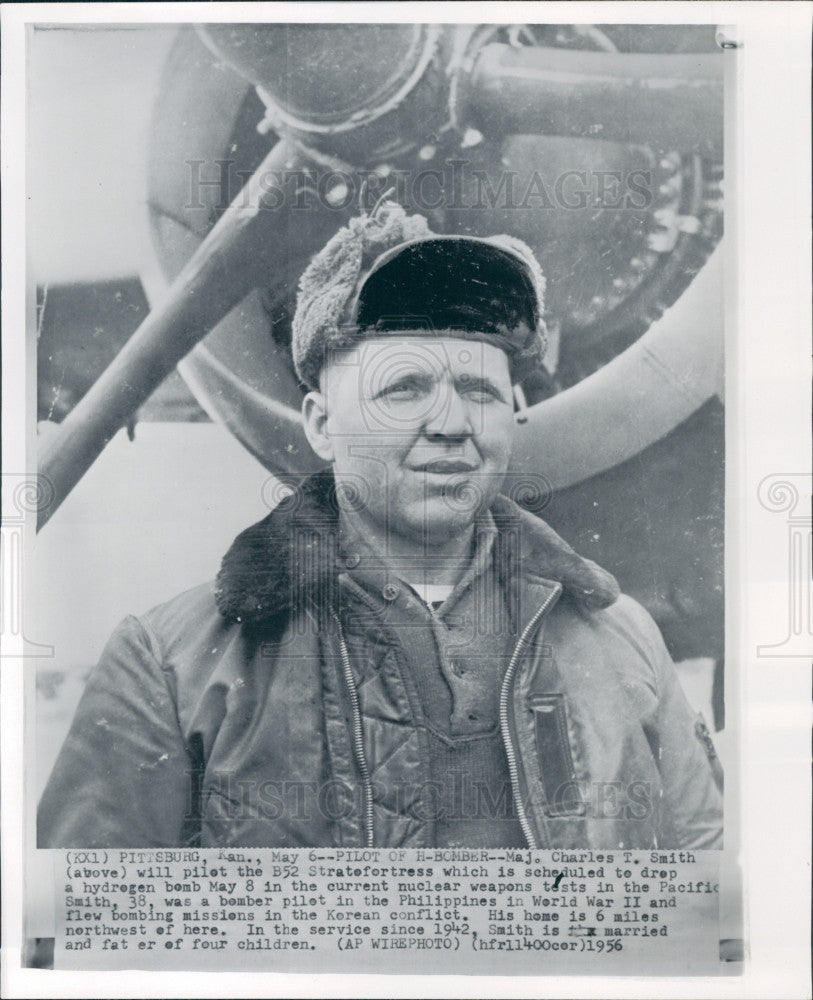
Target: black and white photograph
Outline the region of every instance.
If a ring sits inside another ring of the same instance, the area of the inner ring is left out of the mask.
[[[146,210],[162,289],[152,308],[140,278],[38,285],[38,418],[50,522],[110,438],[139,438],[142,422],[168,423],[183,449],[187,422],[209,420],[227,429],[269,475],[254,500],[272,510],[236,537],[211,581],[125,619],[93,662],[47,664],[54,702],[85,672],[82,696],[40,802],[37,843],[44,847],[359,847],[720,848],[723,841],[722,768],[712,734],[724,726],[722,336],[720,266],[723,225],[723,68],[726,57],[712,26],[445,26],[419,25],[212,25],[173,30],[150,124]],[[109,42],[103,29],[89,33],[35,31],[31,55],[136,46],[126,29]],[[164,539],[169,520],[150,533],[164,563],[183,563],[189,538]],[[78,625],[101,580],[79,576],[73,619]],[[141,478],[146,493],[158,487],[157,470]],[[128,543],[143,547],[142,529],[133,524]],[[192,350],[171,385],[163,379]]]
[[[710,17],[613,19],[614,5],[573,5],[573,14],[487,3],[487,17],[416,18],[416,5],[385,5],[387,17],[309,15],[317,4],[262,19],[256,4],[204,16],[131,17],[121,3],[111,18],[37,18],[25,26],[25,311],[28,472],[4,477],[4,582],[16,573],[24,602],[4,615],[25,661],[25,899],[21,965],[26,969],[511,974],[741,977],[749,948],[743,913],[744,760],[738,505],[741,293],[742,28]],[[785,481],[763,488],[762,508],[778,510]],[[810,639],[797,622],[794,650]]]

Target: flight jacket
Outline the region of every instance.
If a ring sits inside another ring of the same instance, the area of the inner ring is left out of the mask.
[[[426,724],[413,680],[403,668],[399,638],[374,609],[361,619],[371,656],[351,658],[345,633],[353,588],[338,540],[339,513],[331,474],[304,479],[266,518],[238,536],[225,556],[216,582],[193,589],[139,617],[130,616],[115,630],[90,678],[39,806],[39,847],[314,846],[414,848],[434,846]],[[513,651],[503,675],[498,716],[516,810],[529,848],[721,848],[722,844],[722,772],[704,723],[690,710],[659,632],[646,610],[623,594],[611,574],[576,553],[541,519],[500,495],[490,510],[498,530],[493,551],[510,608]]]

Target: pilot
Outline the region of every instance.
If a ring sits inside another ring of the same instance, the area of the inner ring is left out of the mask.
[[[256,847],[721,848],[721,790],[714,748],[687,703],[658,629],[643,608],[622,594],[610,573],[575,553],[546,523],[510,498],[528,491],[508,474],[515,419],[513,385],[540,363],[544,352],[543,277],[529,247],[509,237],[438,236],[423,218],[387,201],[341,230],[311,262],[300,282],[292,345],[296,371],[308,390],[303,403],[304,432],[327,470],[280,486],[276,509],[233,541],[216,580],[118,626],[91,677],[41,802],[38,830],[42,847],[252,846]]]

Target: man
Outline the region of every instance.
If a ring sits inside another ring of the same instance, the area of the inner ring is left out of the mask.
[[[309,443],[331,469],[284,490],[275,511],[238,537],[224,558],[216,588],[201,587],[118,627],[92,676],[40,807],[41,846],[284,846],[704,848],[721,846],[721,798],[710,763],[713,752],[689,709],[657,629],[642,607],[622,596],[612,575],[574,553],[548,526],[503,495],[514,424],[512,385],[544,352],[543,279],[528,247],[509,238],[438,237],[423,220],[389,204],[338,232],[303,275],[293,330],[294,364],[308,391],[302,406]]]

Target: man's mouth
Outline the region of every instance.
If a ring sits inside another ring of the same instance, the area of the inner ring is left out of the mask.
[[[446,475],[466,473],[470,473],[476,471],[476,466],[461,460],[445,459],[440,459],[428,462],[416,467],[415,471],[436,474]]]

